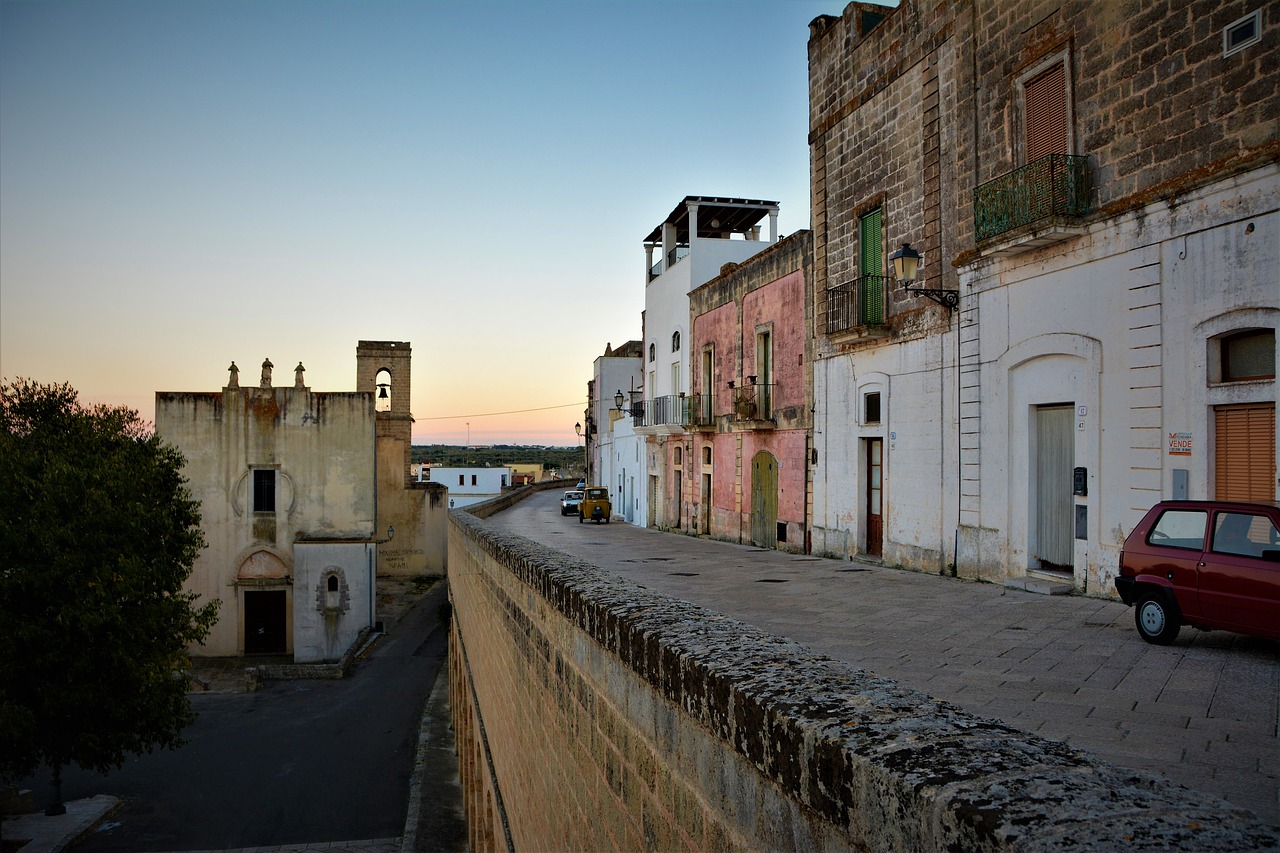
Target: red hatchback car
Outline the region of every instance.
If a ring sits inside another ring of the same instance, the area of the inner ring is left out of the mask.
[[[1140,635],[1149,642],[1164,645],[1174,641],[1183,623],[1202,629],[1216,629],[1280,639],[1280,504],[1269,502],[1169,501],[1155,505],[1126,538],[1120,557],[1120,573],[1114,583],[1123,602],[1136,605],[1135,620]]]

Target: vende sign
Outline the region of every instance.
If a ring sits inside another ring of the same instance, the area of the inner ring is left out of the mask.
[[[1168,455],[1191,456],[1193,447],[1192,434],[1189,432],[1168,433]]]

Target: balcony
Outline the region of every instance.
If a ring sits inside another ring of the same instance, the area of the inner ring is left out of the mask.
[[[735,429],[770,429],[774,427],[773,414],[773,404],[776,388],[775,384],[756,383],[732,389],[734,400],[733,416]]]
[[[691,249],[686,245],[681,245],[672,249],[665,260],[660,260],[651,267],[649,273],[649,281],[652,281],[664,273],[665,270],[673,266],[681,260],[689,255]]]
[[[714,430],[716,423],[715,401],[712,394],[696,394],[687,397],[688,403],[689,424],[694,430],[705,431]]]
[[[865,327],[882,326],[885,322],[885,297],[891,280],[888,276],[867,275],[850,282],[827,289],[827,310],[826,333],[832,335]]]
[[[1091,190],[1087,156],[1053,154],[979,186],[974,191],[974,217],[975,239],[985,254],[1003,255],[1014,254],[1067,239],[1084,232],[1081,219],[1089,214]]]
[[[638,431],[643,430],[653,433],[661,433],[672,434],[681,432],[690,424],[689,398],[683,395],[668,395],[638,402],[632,407],[633,425]]]

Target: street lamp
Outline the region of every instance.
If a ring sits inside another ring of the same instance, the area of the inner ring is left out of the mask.
[[[904,242],[899,250],[890,255],[895,279],[903,285],[903,290],[918,297],[923,295],[953,311],[958,305],[960,291],[951,289],[934,289],[912,286],[921,264],[922,257],[920,253]]]

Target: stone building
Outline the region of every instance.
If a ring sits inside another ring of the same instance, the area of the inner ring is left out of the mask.
[[[209,546],[199,554],[187,587],[205,599],[222,601],[219,619],[204,645],[191,651],[200,655],[291,654],[297,663],[339,659],[361,632],[376,624],[376,578],[380,575],[444,575],[447,549],[445,489],[437,484],[406,482],[412,417],[409,413],[409,343],[361,341],[357,350],[357,391],[317,393],[305,385],[303,364],[297,364],[293,386],[275,387],[271,360],[264,361],[258,386],[241,386],[234,362],[227,386],[217,392],[156,392],[156,431],[185,456],[184,474],[201,505],[202,525]]]
[[[205,600],[221,600],[219,617],[204,645],[191,650],[199,655],[292,654],[297,662],[333,660],[341,656],[361,632],[375,623],[375,552],[377,548],[374,454],[377,421],[368,392],[314,392],[304,384],[304,367],[298,363],[293,386],[273,386],[271,361],[265,360],[258,386],[240,386],[237,366],[232,362],[228,384],[221,391],[204,393],[156,392],[156,433],[183,453],[186,460],[183,472],[200,507],[207,546],[198,556],[186,587]]]
[[[1142,512],[1162,496],[1276,498],[1275,333],[1280,321],[1280,217],[1278,27],[1276,5],[1252,0],[1187,5],[1142,2],[933,2],[889,8],[859,2],[812,22],[809,49],[816,328],[813,535],[815,552],[871,555],[919,569],[1110,595],[1120,543]],[[923,258],[911,292],[890,271],[890,255]]]
[[[684,513],[692,530],[716,538],[803,553],[807,550],[807,505],[811,418],[810,315],[812,279],[811,232],[801,230],[738,265],[726,265],[720,275],[690,293],[691,329],[690,424],[673,462],[682,466],[689,484]]]
[[[411,472],[412,416],[410,406],[412,348],[409,341],[358,341],[356,353],[358,390],[372,394],[376,413],[377,505],[378,531],[394,530],[389,542],[379,548],[377,570],[379,576],[417,577],[424,576],[443,577],[447,567],[447,505],[445,488],[440,484],[419,481]]]

